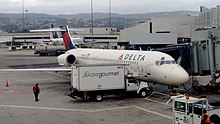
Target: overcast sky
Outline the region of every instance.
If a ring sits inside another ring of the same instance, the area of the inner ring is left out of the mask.
[[[38,13],[59,14],[71,14],[86,13],[90,13],[91,11],[91,1],[93,1],[93,11],[96,12],[105,12],[105,13],[109,12],[109,5],[110,1],[111,1],[111,12],[113,13],[130,14],[137,13],[158,12],[172,11],[183,10],[190,10],[199,11],[199,7],[201,6],[205,6],[209,8],[214,7],[216,7],[216,5],[220,5],[220,0],[24,0],[24,7],[26,11],[27,9],[29,13]],[[0,13],[21,13],[22,11],[22,0],[4,0],[0,0]]]

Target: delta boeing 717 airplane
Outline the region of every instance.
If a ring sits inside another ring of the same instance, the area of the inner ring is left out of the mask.
[[[143,81],[162,84],[170,86],[178,86],[185,83],[189,80],[189,76],[187,72],[178,64],[175,61],[170,55],[161,52],[155,51],[146,51],[126,50],[122,50],[100,49],[76,48],[71,40],[67,26],[66,26],[64,27],[63,27],[66,31],[62,33],[64,39],[64,43],[66,48],[68,51],[64,54],[58,56],[58,59],[59,65],[70,66],[74,65],[75,64],[109,64],[127,64],[130,68],[133,71],[138,73],[139,75],[133,77],[135,78]]]

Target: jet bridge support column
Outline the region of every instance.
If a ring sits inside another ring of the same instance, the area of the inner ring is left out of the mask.
[[[211,82],[211,87],[213,87],[216,93],[220,94],[220,83],[216,81],[220,76],[220,73],[218,72],[219,73],[217,76],[216,73],[217,73],[215,60],[216,60],[214,57],[214,49],[213,44],[214,46],[214,41],[216,41],[216,37],[213,36],[211,31],[209,31],[209,38],[208,42],[209,46],[208,48],[209,48],[208,52],[209,50],[209,64],[211,75],[211,79],[210,84]]]
[[[213,47],[213,43],[215,39],[215,36],[214,38],[211,31],[209,31],[209,35],[208,39],[209,37],[208,44],[209,48],[208,46],[209,51],[208,49],[209,53],[209,64],[211,75],[211,83],[212,85],[216,83],[215,74],[216,69],[215,71],[214,58]]]

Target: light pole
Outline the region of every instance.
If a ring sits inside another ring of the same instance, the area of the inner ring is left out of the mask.
[[[111,26],[111,0],[109,0],[109,29]]]
[[[24,17],[25,19],[24,15],[25,17],[24,12],[24,0],[22,0],[22,19],[23,27],[22,32],[24,32],[25,28],[25,20]]]
[[[91,44],[93,47],[93,34],[94,36],[93,32],[94,34],[93,29],[93,0],[91,0],[91,26],[92,40]]]
[[[28,22],[28,10],[25,10],[26,16],[26,25]]]

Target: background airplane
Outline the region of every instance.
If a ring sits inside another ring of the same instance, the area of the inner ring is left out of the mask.
[[[58,28],[55,28],[53,24],[52,23],[51,28],[47,29],[29,30],[31,31],[29,32],[50,32],[50,41],[52,41],[48,44],[56,44],[63,45],[64,42],[63,41],[62,35],[59,33],[65,31],[65,29],[62,29],[62,26]],[[70,37],[72,41],[73,41],[75,45],[83,45],[84,43],[83,38],[75,37]],[[82,31],[84,30],[78,29],[69,29],[69,31],[74,32]]]

